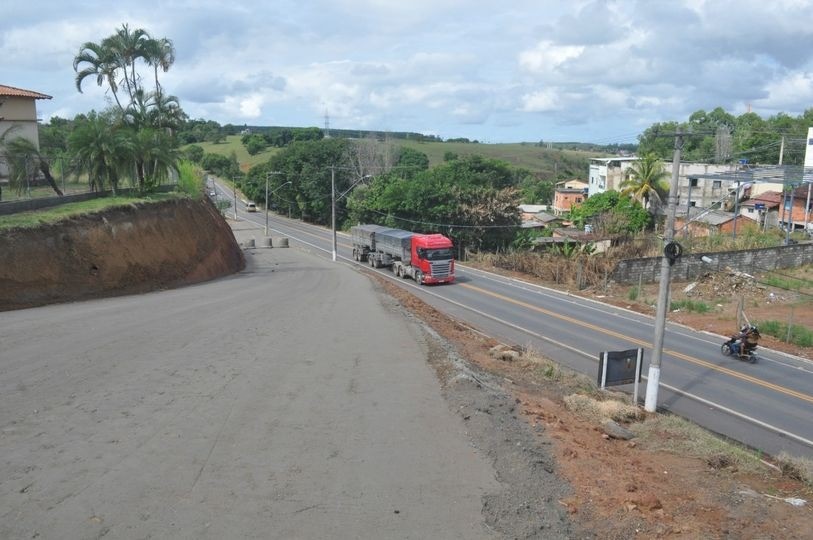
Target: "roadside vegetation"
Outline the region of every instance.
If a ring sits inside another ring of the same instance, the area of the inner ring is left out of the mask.
[[[491,356],[510,363],[510,367],[524,374],[523,383],[541,384],[546,381],[555,384],[566,408],[599,429],[606,421],[611,420],[627,427],[635,436],[636,445],[653,452],[666,452],[679,456],[689,456],[700,459],[713,469],[727,469],[762,474],[770,467],[776,468],[786,477],[801,481],[813,489],[813,461],[784,454],[774,457],[772,465],[766,465],[765,456],[760,452],[721,437],[681,417],[668,413],[648,414],[632,404],[628,393],[599,389],[592,378],[564,367],[531,348],[518,353],[504,346],[496,346],[491,349]],[[516,381],[517,375],[512,373],[511,379]]]
[[[179,197],[177,193],[153,193],[142,196],[112,196],[93,199],[88,201],[74,202],[39,210],[22,212],[8,215],[0,216],[0,231],[17,228],[33,228],[44,225],[55,223],[75,216],[100,212],[115,207],[143,203],[149,203],[158,202]]]

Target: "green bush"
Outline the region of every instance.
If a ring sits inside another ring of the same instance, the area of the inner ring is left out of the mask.
[[[670,311],[681,310],[690,311],[688,312],[706,313],[710,311],[711,309],[709,305],[701,301],[685,300],[677,300],[670,303]]]
[[[204,191],[204,172],[199,166],[189,161],[181,161],[178,165],[179,178],[178,181],[178,189],[192,197],[199,197],[203,195]]]
[[[801,325],[792,324],[790,327],[790,343],[802,347],[813,347],[813,330]],[[757,325],[762,334],[770,335],[784,341],[788,339],[788,328],[787,324],[773,320],[759,321]]]

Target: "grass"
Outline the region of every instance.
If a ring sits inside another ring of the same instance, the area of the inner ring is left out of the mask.
[[[799,291],[813,288],[813,281],[802,278],[798,278],[785,277],[769,274],[770,275],[765,275],[761,281],[763,284],[792,291]]]
[[[777,457],[777,462],[783,475],[803,482],[812,487],[813,487],[813,460],[791,456],[783,451]]]
[[[221,143],[217,143],[203,142],[194,144],[203,148],[204,152],[208,153],[219,154],[228,157],[234,152],[243,172],[247,172],[251,167],[265,162],[282,149],[278,148],[269,148],[253,156],[249,154],[241,141],[241,136],[237,135],[226,136],[225,142]]]
[[[628,428],[636,433],[643,447],[657,451],[666,451],[680,455],[688,455],[704,459],[710,463],[727,463],[735,466],[739,469],[751,472],[764,472],[764,467],[760,461],[761,455],[757,452],[719,437],[692,422],[671,414],[649,415],[643,422],[633,424]]]
[[[392,141],[396,147],[408,147],[424,153],[429,157],[430,166],[434,166],[443,162],[445,153],[451,152],[461,157],[473,155],[479,155],[508,162],[514,166],[523,168],[552,177],[557,173],[568,174],[569,177],[586,179],[590,157],[598,157],[598,154],[576,151],[549,149],[526,143],[494,144],[479,143],[423,142],[398,139]]]
[[[802,347],[813,347],[813,331],[805,326],[795,324],[791,324],[790,329],[790,343]],[[759,321],[757,324],[761,333],[772,336],[783,341],[787,340],[788,336],[788,325],[782,322],[773,320],[767,320],[765,321]]]
[[[586,178],[590,158],[599,155],[595,153],[565,150],[549,149],[526,143],[505,144],[426,142],[399,139],[392,139],[388,142],[396,148],[407,147],[426,153],[432,166],[443,163],[445,154],[451,152],[461,157],[477,155],[505,161],[517,167],[521,167],[537,173],[551,177],[566,175],[573,178]],[[253,156],[249,155],[240,140],[240,135],[227,136],[224,143],[195,143],[207,153],[215,153],[229,157],[233,151],[244,172],[258,164],[264,163],[282,149],[270,148]]]
[[[712,310],[709,305],[702,301],[684,300],[675,300],[670,303],[670,311],[680,310],[699,313],[707,313]]]
[[[105,197],[86,201],[70,203],[58,206],[33,211],[23,212],[5,216],[0,216],[0,231],[15,228],[32,228],[47,224],[51,224],[78,215],[95,213],[109,208],[137,203],[144,203],[162,201],[178,197],[178,194],[168,193],[157,193],[142,197]]]
[[[627,298],[631,301],[635,301],[639,297],[640,293],[639,287],[635,286],[637,287],[632,287],[629,291],[627,295]]]

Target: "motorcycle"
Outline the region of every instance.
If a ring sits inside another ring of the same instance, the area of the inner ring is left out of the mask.
[[[747,330],[745,330],[739,334],[733,336],[721,345],[721,351],[724,356],[736,355],[740,360],[747,361],[753,364],[757,362],[758,358],[756,352],[757,344],[760,337],[759,332],[756,327],[752,327]]]

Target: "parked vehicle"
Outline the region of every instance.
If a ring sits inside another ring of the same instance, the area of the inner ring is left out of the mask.
[[[390,266],[397,277],[414,279],[418,284],[450,283],[455,280],[454,266],[453,245],[450,239],[441,234],[423,234],[371,224],[352,226],[351,231],[354,260],[361,262],[365,261],[375,268]]]
[[[730,337],[730,339],[723,343],[721,347],[722,354],[726,356],[735,355],[740,359],[752,363],[756,363],[758,358],[755,351],[760,337],[758,327],[748,324],[741,329],[740,333]]]

